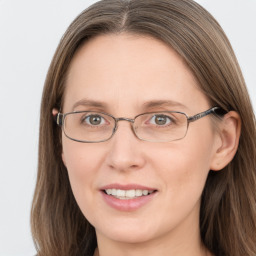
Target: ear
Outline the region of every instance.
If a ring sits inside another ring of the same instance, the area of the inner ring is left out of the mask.
[[[215,149],[211,164],[210,169],[214,171],[218,171],[222,169],[231,162],[236,153],[239,144],[239,140],[241,131],[241,121],[240,117],[238,113],[234,111],[230,111],[224,116],[219,125],[219,129],[218,134],[220,141]]]
[[[54,109],[53,107],[52,112],[53,117],[55,117],[58,113],[59,112],[55,107]]]

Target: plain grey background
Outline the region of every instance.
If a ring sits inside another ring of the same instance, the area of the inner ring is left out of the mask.
[[[0,0],[0,137],[0,256],[20,256],[34,255],[35,251],[30,233],[29,218],[32,198],[36,177],[39,118],[40,101],[45,77],[52,57],[59,41],[65,30],[74,18],[84,9],[95,1],[91,0],[46,0],[42,1],[24,0]],[[255,62],[256,56],[256,0],[196,0],[201,4],[217,19],[224,29],[232,44],[243,72],[254,107],[256,109],[256,66]]]

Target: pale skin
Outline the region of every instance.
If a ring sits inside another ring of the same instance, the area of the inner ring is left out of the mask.
[[[240,130],[240,119],[236,112],[231,111],[219,122],[217,130],[209,116],[190,124],[186,137],[181,140],[165,143],[156,143],[141,141],[133,134],[130,122],[120,122],[116,134],[108,141],[100,143],[81,143],[72,141],[63,135],[62,140],[63,148],[62,159],[67,168],[73,192],[80,209],[89,222],[95,227],[98,245],[95,255],[106,256],[149,256],[153,255],[172,256],[200,256],[211,255],[203,245],[200,238],[199,219],[200,199],[209,170],[219,171],[229,163],[234,156],[238,146]],[[124,34],[98,36],[81,47],[72,60],[66,84],[63,113],[79,110],[101,111],[117,117],[124,117],[133,118],[140,113],[153,111],[172,110],[185,112],[188,117],[211,108],[205,95],[201,92],[197,81],[187,66],[178,54],[162,42],[152,38],[122,33]],[[114,209],[105,203],[100,192],[100,188],[112,183],[125,184],[134,183],[155,188],[157,191],[151,201],[134,211],[127,212]],[[145,109],[146,103],[155,101],[172,101],[167,104],[157,104]],[[85,99],[90,102],[86,104],[81,104],[73,108],[74,104]],[[53,114],[57,115],[58,109],[53,109]],[[96,106],[91,101],[102,103]]]

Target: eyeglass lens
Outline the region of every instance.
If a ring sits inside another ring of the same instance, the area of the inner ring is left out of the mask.
[[[186,135],[187,129],[187,118],[184,113],[174,112],[158,112],[154,113],[147,113],[139,115],[134,119],[133,128],[135,134],[139,139],[154,142],[161,142],[177,140],[182,138]],[[118,122],[114,117],[103,113],[93,112],[73,112],[65,115],[64,124],[64,131],[67,137],[71,139],[83,142],[99,142],[107,140],[112,137]]]

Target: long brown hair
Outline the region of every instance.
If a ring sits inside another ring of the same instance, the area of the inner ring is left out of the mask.
[[[202,196],[200,216],[201,239],[207,248],[216,256],[256,256],[256,133],[255,118],[242,74],[231,46],[222,29],[213,17],[199,5],[191,0],[103,0],[93,5],[80,14],[69,27],[62,38],[51,63],[45,83],[42,99],[40,125],[38,174],[31,214],[31,224],[33,237],[39,256],[92,255],[97,243],[94,229],[88,222],[81,212],[72,193],[66,169],[61,158],[61,132],[53,120],[51,112],[53,108],[61,109],[65,87],[65,80],[71,60],[78,48],[92,37],[102,34],[127,32],[142,35],[147,35],[161,40],[170,46],[185,60],[197,79],[202,90],[209,99],[212,105],[219,106],[227,111],[233,110],[240,114],[242,122],[242,130],[238,150],[233,160],[222,170],[218,172],[210,171]]]

